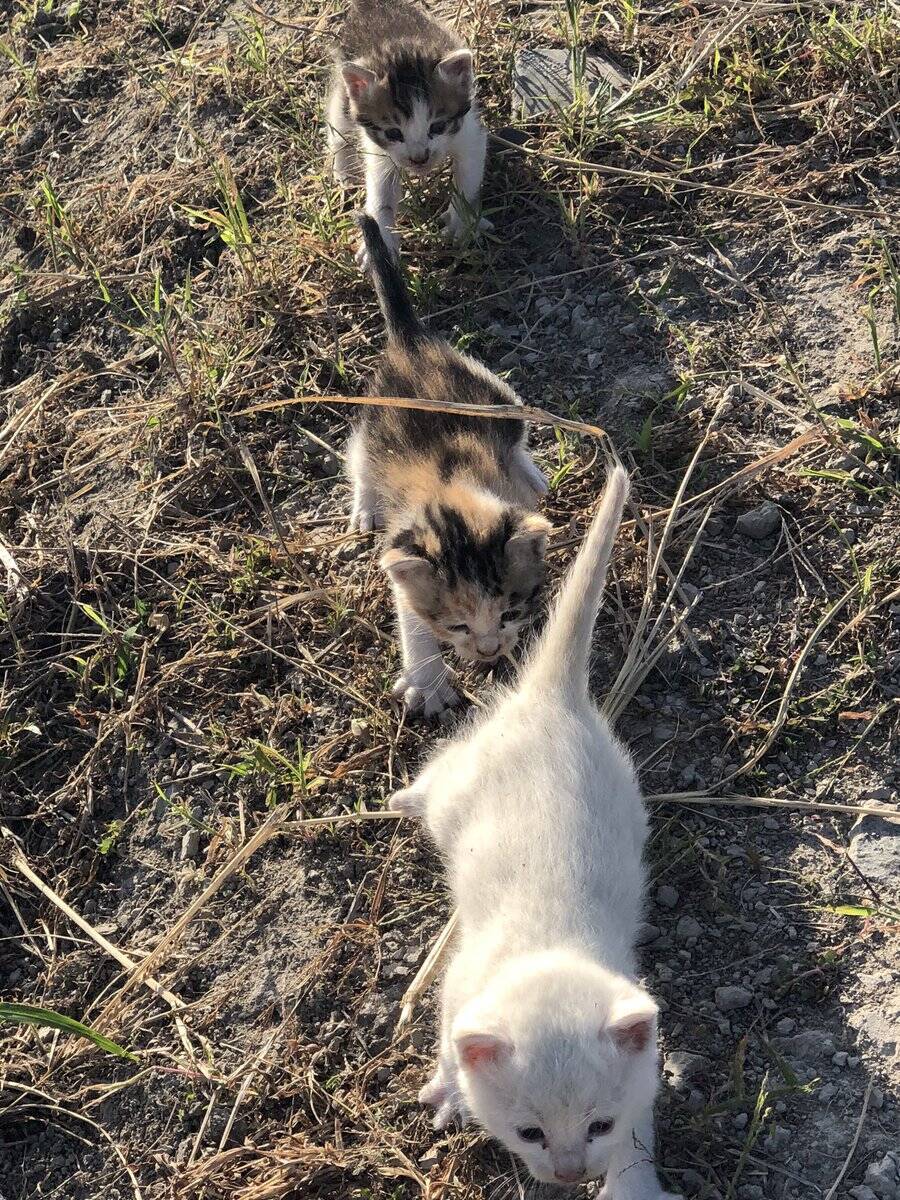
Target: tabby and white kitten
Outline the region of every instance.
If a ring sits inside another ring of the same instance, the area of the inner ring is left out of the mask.
[[[591,638],[612,548],[628,491],[627,474],[619,467],[611,475],[596,517],[515,690],[504,693],[482,719],[439,751],[409,788],[392,796],[392,808],[422,816],[446,863],[459,918],[457,946],[443,985],[442,1031],[436,1073],[419,1098],[437,1107],[436,1128],[444,1127],[457,1112],[473,1118],[523,1160],[536,1180],[570,1184],[606,1177],[602,1195],[613,1200],[664,1200],[653,1162],[652,1107],[659,1080],[656,1040],[657,1005],[636,980],[635,946],[645,884],[642,855],[648,823],[630,758],[588,696],[588,668]]]
[[[385,242],[396,255],[398,243],[393,229],[401,196],[401,173],[423,176],[451,157],[455,192],[444,218],[447,230],[454,239],[490,227],[490,222],[480,217],[479,208],[486,149],[486,133],[479,119],[474,90],[473,55],[459,37],[408,0],[354,0],[343,28],[327,103],[328,137],[337,177],[344,182],[358,182],[361,164],[366,188],[365,211],[378,222]]]
[[[536,603],[544,577],[544,548],[550,524],[533,510],[548,485],[525,448],[525,425],[518,421],[482,419],[396,407],[368,407],[348,445],[348,466],[353,488],[351,527],[366,531],[383,524],[387,532],[381,564],[390,579],[397,607],[404,668],[394,692],[411,708],[432,716],[458,701],[441,654],[440,643],[451,644],[461,659],[489,664],[512,650]],[[405,285],[372,217],[358,218],[389,338],[374,381],[373,394],[485,405],[521,403],[510,387],[477,362],[426,331],[415,317]]]

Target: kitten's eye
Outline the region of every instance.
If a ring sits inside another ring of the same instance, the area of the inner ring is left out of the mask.
[[[603,1136],[609,1133],[613,1128],[615,1123],[613,1119],[594,1121],[589,1127],[588,1132],[588,1137],[591,1138]]]
[[[458,633],[469,633],[469,626],[464,623],[447,625],[448,631]]]
[[[390,142],[398,143],[404,140],[403,132],[398,127],[393,127],[384,130],[384,137]]]
[[[429,136],[434,137],[439,136],[445,132],[447,125],[447,120],[439,120],[431,124],[429,130]]]
[[[501,621],[504,623],[508,623],[520,620],[521,615],[520,611],[516,609],[510,609],[502,612]]]
[[[538,1127],[525,1127],[517,1130],[517,1134],[523,1141],[533,1143],[539,1142],[544,1140],[544,1134],[542,1129]]]

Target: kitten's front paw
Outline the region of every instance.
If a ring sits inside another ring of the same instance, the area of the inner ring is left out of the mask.
[[[461,243],[470,240],[477,241],[481,234],[494,230],[494,225],[488,218],[480,216],[476,219],[460,213],[452,206],[444,214],[444,224],[446,237],[455,243]]]
[[[364,533],[368,533],[383,527],[383,515],[375,504],[364,502],[359,504],[354,504],[348,524],[349,530]]]
[[[636,1188],[623,1185],[627,1175],[627,1170],[611,1184],[607,1183],[598,1194],[598,1200],[684,1200],[683,1195],[676,1193],[670,1193],[662,1190],[657,1182],[645,1187],[639,1184]]]
[[[429,1105],[436,1109],[432,1123],[435,1130],[445,1129],[454,1119],[459,1111],[453,1088],[438,1072],[420,1091],[418,1098],[421,1103]]]
[[[459,696],[450,684],[449,674],[431,681],[416,681],[405,675],[400,677],[394,687],[392,693],[395,698],[401,698],[410,713],[420,713],[426,717],[437,716],[447,709],[454,707],[459,703]]]
[[[392,230],[379,223],[379,227],[386,246],[391,256],[395,261],[399,260],[399,240]],[[355,259],[357,264],[364,273],[368,273],[371,268],[371,262],[364,242],[360,241],[359,245],[355,253]]]

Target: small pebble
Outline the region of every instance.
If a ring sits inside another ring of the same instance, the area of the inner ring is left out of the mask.
[[[715,1002],[718,1009],[722,1012],[728,1012],[746,1007],[752,1002],[753,994],[745,988],[735,985],[716,987],[715,994]]]
[[[191,827],[183,836],[181,844],[181,857],[182,861],[195,859],[199,853],[200,835],[200,831]]]
[[[676,939],[681,942],[685,942],[692,938],[699,937],[702,932],[702,928],[698,922],[691,916],[685,916],[679,919],[676,928]]]
[[[679,891],[670,885],[662,885],[657,889],[656,896],[656,900],[658,904],[666,908],[672,909],[677,905],[679,898]]]

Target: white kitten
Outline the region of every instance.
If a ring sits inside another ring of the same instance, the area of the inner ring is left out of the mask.
[[[492,226],[480,216],[480,193],[486,153],[486,133],[480,122],[474,90],[473,54],[454,33],[408,0],[354,0],[343,28],[327,103],[328,138],[338,179],[355,183],[362,172],[366,187],[365,212],[378,222],[387,245],[395,255],[398,244],[394,230],[403,173],[424,177],[450,157],[453,169],[454,192],[444,218],[447,229],[454,240]],[[365,248],[361,246],[359,257],[367,267]]]
[[[588,664],[592,631],[604,588],[608,562],[628,491],[627,474],[619,467],[611,475],[595,519],[515,691],[503,695],[483,719],[436,754],[410,788],[393,795],[393,808],[422,815],[446,862],[459,915],[459,942],[444,982],[439,1066],[420,1098],[438,1108],[435,1125],[442,1128],[457,1111],[472,1117],[522,1159],[537,1180],[570,1183],[606,1177],[603,1195],[615,1200],[663,1200],[653,1163],[652,1106],[659,1082],[655,1001],[637,984],[634,949],[645,883],[641,856],[648,824],[632,763],[588,695]]]

